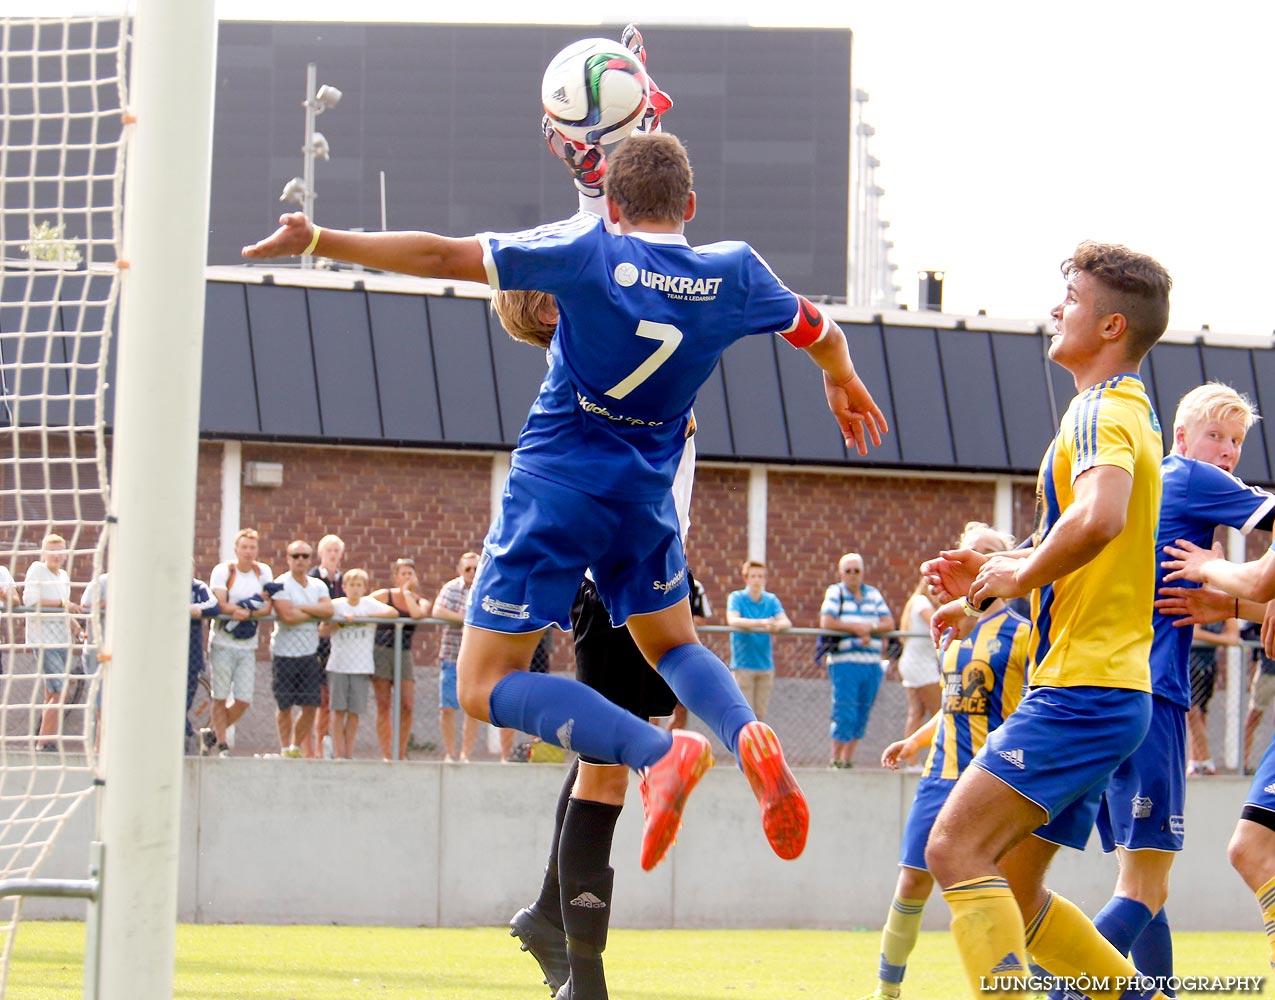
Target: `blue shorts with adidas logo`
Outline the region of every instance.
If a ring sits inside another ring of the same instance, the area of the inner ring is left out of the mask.
[[[1045,810],[1050,819],[1033,833],[1048,842],[1083,850],[1093,828],[1101,796],[1116,768],[1140,746],[1150,725],[1151,694],[1124,689],[1086,686],[1069,688],[1037,687],[1029,690],[1014,713],[992,732],[973,762]]]
[[[1183,849],[1184,838],[1186,710],[1169,700],[1153,696],[1151,722],[1146,736],[1138,749],[1117,768],[1103,794],[1096,823],[1103,851],[1110,853],[1118,846],[1133,850],[1144,849],[1177,852]]]
[[[466,624],[490,631],[509,633],[536,632],[552,624],[570,631],[570,612],[586,570],[591,568],[595,583],[613,624],[622,625],[630,616],[662,610],[689,596],[689,587],[675,504],[671,491],[659,501],[630,503],[595,497],[516,468],[506,479],[499,513],[488,532],[466,612]]]
[[[1266,749],[1258,765],[1244,805],[1275,813],[1275,734]]]

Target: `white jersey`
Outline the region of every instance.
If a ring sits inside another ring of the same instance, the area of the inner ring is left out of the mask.
[[[349,624],[333,631],[330,641],[330,654],[327,665],[328,672],[348,674],[372,674],[374,669],[373,652],[376,624]],[[333,599],[334,614],[331,622],[339,623],[347,617],[365,617],[384,612],[388,606],[365,595],[357,604],[352,606],[346,597]]]

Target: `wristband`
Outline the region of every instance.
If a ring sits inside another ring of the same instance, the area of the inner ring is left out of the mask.
[[[313,229],[314,230],[312,238],[305,250],[301,252],[301,256],[308,256],[312,255],[317,247],[322,231],[320,226],[314,224]]]
[[[963,597],[961,603],[961,610],[967,616],[973,618],[981,617],[982,611],[970,601],[968,597]]]

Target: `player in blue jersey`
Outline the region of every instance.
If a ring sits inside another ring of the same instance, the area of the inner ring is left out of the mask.
[[[986,739],[1017,706],[1024,682],[1030,624],[997,600],[988,607],[967,639],[949,644],[942,657],[943,700],[940,712],[907,738],[888,745],[882,756],[882,766],[892,769],[927,745],[931,746],[903,832],[897,884],[883,931],[876,989],[862,1000],[896,1000],[901,994],[906,965],[919,935],[923,910],[935,883],[925,864],[924,853],[933,822],[959,777]],[[1012,546],[1012,538],[980,522],[970,522],[956,546],[984,554],[1004,552]]]
[[[1045,887],[1045,873],[1060,844],[1082,849],[1093,825],[1099,799],[1113,772],[1143,742],[1151,717],[1150,651],[1156,527],[1159,517],[1163,449],[1158,422],[1136,370],[1167,327],[1170,277],[1157,261],[1117,245],[1082,243],[1061,268],[1067,281],[1065,300],[1052,310],[1056,328],[1048,356],[1072,373],[1077,391],[1042,462],[1037,489],[1038,522],[1031,547],[989,557],[968,551],[944,553],[923,568],[948,594],[965,596],[934,611],[930,631],[942,634],[988,599],[1032,596],[1033,625],[1029,692],[958,780],[933,827],[924,859],[952,909],[951,926],[974,997],[1002,988],[1017,994],[1027,985],[1027,954],[1064,979],[1086,976],[1124,985],[1137,971],[1074,904]],[[1163,995],[1117,987],[1091,993],[1096,1000]]]
[[[1189,591],[1173,588],[1162,590],[1161,610],[1168,614],[1184,610],[1188,616],[1179,620],[1183,625],[1202,624],[1233,616],[1262,621],[1262,644],[1268,656],[1275,656],[1275,544],[1258,559],[1240,564],[1224,560],[1220,545],[1207,548],[1183,539],[1166,548],[1166,582],[1183,581],[1206,584],[1205,588]],[[1271,969],[1275,971],[1275,737],[1272,738],[1257,767],[1227,852],[1230,861],[1257,899],[1267,937]]]
[[[806,352],[823,371],[825,393],[848,446],[864,454],[886,428],[883,415],[854,370],[842,331],[805,299],[789,291],[748,244],[727,242],[692,249],[682,231],[696,211],[690,166],[680,141],[667,133],[633,136],[610,159],[605,179],[607,216],[621,231],[612,236],[597,217],[584,215],[521,233],[452,238],[422,232],[360,233],[320,230],[300,213],[283,216],[275,234],[242,252],[251,259],[315,253],[380,269],[544,291],[556,297],[561,317],[550,350],[550,368],[514,450],[499,513],[486,539],[459,655],[460,701],[474,717],[537,734],[548,742],[646,772],[648,810],[640,861],[647,870],[659,862],[676,834],[686,796],[713,759],[708,742],[696,733],[660,731],[574,681],[525,671],[545,627],[568,627],[571,604],[584,571],[590,568],[613,623],[627,624],[638,646],[687,707],[707,723],[736,757],[758,799],[767,838],[779,857],[795,858],[805,847],[809,810],[772,731],[757,720],[722,662],[699,643],[689,609],[686,569],[670,490],[696,394],[729,344],[747,335],[776,333]]]
[[[1155,610],[1151,653],[1152,715],[1148,734],[1136,752],[1117,767],[1103,796],[1096,823],[1104,852],[1116,851],[1120,867],[1113,897],[1093,920],[1097,927],[1122,953],[1129,954],[1140,972],[1163,984],[1173,975],[1171,935],[1165,911],[1171,866],[1183,846],[1185,791],[1185,717],[1191,703],[1189,672],[1190,629],[1174,629],[1172,619]],[[1207,382],[1185,394],[1179,402],[1173,426],[1173,448],[1160,467],[1163,490],[1156,544],[1157,591],[1164,581],[1164,548],[1181,538],[1208,547],[1218,526],[1234,527],[1246,534],[1257,527],[1268,531],[1275,517],[1275,495],[1245,484],[1232,475],[1247,432],[1257,417],[1251,402],[1228,385]]]

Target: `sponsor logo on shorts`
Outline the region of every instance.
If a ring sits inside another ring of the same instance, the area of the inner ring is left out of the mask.
[[[573,724],[573,719],[568,719],[565,723],[556,730],[555,734],[562,749],[568,752],[572,752],[571,739]]]
[[[623,287],[629,287],[635,284],[638,279],[638,269],[634,264],[627,262],[622,262],[615,267],[613,274],[616,283]]]
[[[1019,769],[1025,769],[1024,752],[1020,749],[1014,749],[1000,752],[999,756]]]
[[[591,909],[603,909],[607,908],[607,904],[591,892],[585,891],[570,901],[569,905],[579,907]]]
[[[1149,818],[1152,812],[1153,802],[1150,797],[1135,795],[1131,798],[1132,815],[1134,819],[1142,819]]]
[[[1173,835],[1180,836],[1184,836],[1185,830],[1185,821],[1183,815],[1170,815],[1169,820],[1170,831]]]
[[[481,600],[480,605],[483,611],[493,615],[516,619],[529,619],[528,604],[517,605],[497,600],[488,595],[484,595]]]
[[[680,584],[686,575],[686,568],[682,567],[673,577],[666,581],[653,581],[653,588],[666,594]]]

